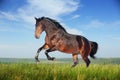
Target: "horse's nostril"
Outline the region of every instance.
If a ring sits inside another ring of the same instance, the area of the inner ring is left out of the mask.
[[[39,39],[39,37],[35,35],[35,38],[38,39]]]

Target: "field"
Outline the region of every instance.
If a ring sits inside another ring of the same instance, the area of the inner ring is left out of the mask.
[[[52,62],[53,61],[48,61],[43,59],[42,58],[41,63],[37,64],[34,62],[34,59],[14,59],[4,58],[0,58],[0,80],[120,80],[120,58],[116,58],[102,59],[104,58],[93,60],[91,58],[91,62],[92,62],[88,68],[86,68],[85,64],[80,58],[79,62],[79,66],[78,64],[75,68],[71,68],[72,63],[72,59],[58,59]]]

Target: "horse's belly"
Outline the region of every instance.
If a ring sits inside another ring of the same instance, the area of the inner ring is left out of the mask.
[[[76,46],[72,47],[74,46],[69,46],[63,45],[58,49],[62,52],[71,54],[72,53],[78,53],[79,51],[78,47]]]

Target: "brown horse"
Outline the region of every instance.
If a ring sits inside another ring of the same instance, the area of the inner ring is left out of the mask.
[[[57,50],[65,53],[72,54],[74,63],[72,66],[74,67],[75,66],[78,64],[78,54],[81,54],[82,58],[85,62],[87,67],[89,66],[90,62],[90,60],[88,58],[89,54],[92,58],[96,58],[94,56],[97,51],[98,47],[98,44],[95,42],[90,41],[84,37],[80,35],[75,35],[67,33],[67,31],[56,21],[47,17],[43,17],[39,18],[34,18],[36,19],[35,30],[35,36],[38,40],[40,36],[40,35],[44,30],[46,34],[45,40],[45,44],[41,47],[39,48],[35,57],[36,61],[39,62],[38,58],[39,54],[39,52],[43,49],[48,49],[45,51],[45,55],[46,55],[48,60],[53,60],[56,58],[52,57],[51,57],[47,54],[50,52],[55,51]]]

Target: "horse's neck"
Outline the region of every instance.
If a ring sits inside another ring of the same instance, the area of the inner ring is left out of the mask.
[[[49,25],[49,29],[48,26],[46,30],[45,29],[46,35],[51,35],[55,33],[56,33],[57,29],[55,31],[52,27],[51,29]]]
[[[53,22],[48,21],[45,23],[46,29],[45,28],[46,35],[51,35],[55,33],[57,33],[55,32],[59,30],[60,29],[56,27],[55,24],[51,23]]]
[[[57,27],[56,26],[54,23],[48,20],[46,20],[44,24],[46,26],[45,30],[46,34],[46,36],[51,37],[55,35],[57,35],[62,33],[66,33],[68,32],[64,32],[66,31],[62,29]]]

